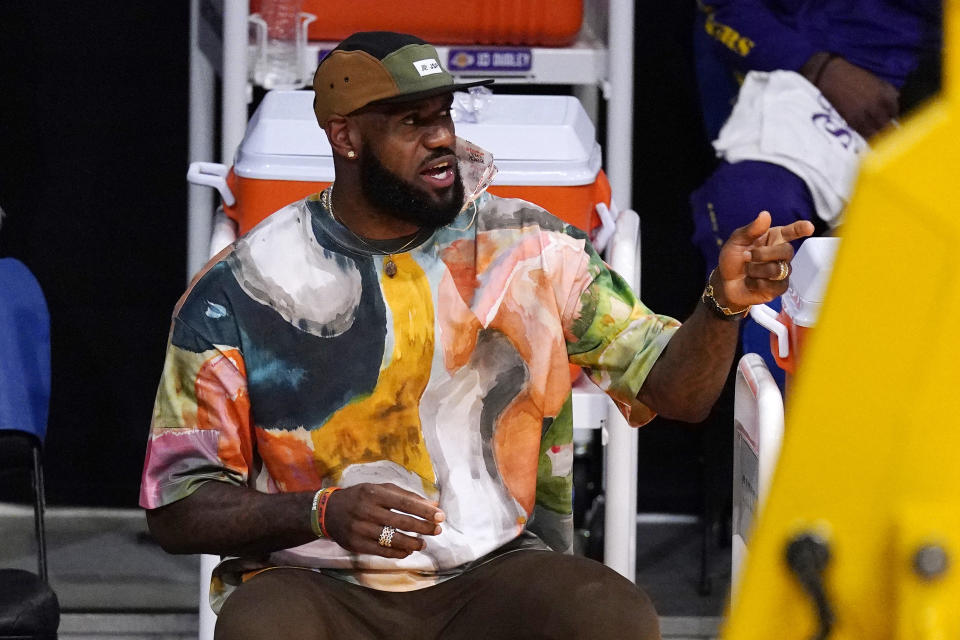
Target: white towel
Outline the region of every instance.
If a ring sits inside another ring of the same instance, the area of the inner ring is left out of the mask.
[[[752,71],[746,76],[733,111],[713,144],[718,156],[732,163],[744,160],[757,160],[783,166],[804,180],[811,193],[817,213],[831,228],[840,224],[842,211],[850,198],[862,153],[869,148],[865,139],[849,126],[818,89],[799,74],[789,71],[760,72]]]

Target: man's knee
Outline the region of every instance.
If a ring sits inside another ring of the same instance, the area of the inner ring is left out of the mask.
[[[544,637],[586,639],[615,638],[627,640],[656,640],[660,639],[658,617],[648,596],[631,582],[604,565],[582,557],[557,554],[550,554],[532,574],[539,574],[539,579],[529,581],[526,587],[528,612],[541,611],[539,625]]]
[[[226,600],[218,617],[215,633],[215,640],[272,640],[276,638],[308,638],[322,640],[328,637],[324,631],[323,617],[318,608],[318,599],[303,570],[274,569],[259,574],[238,587]]]
[[[569,608],[562,623],[576,632],[569,637],[584,638],[614,638],[653,640],[660,638],[658,616],[647,594],[627,579],[602,564],[586,560],[578,572],[582,579],[574,579],[568,591],[567,600]]]

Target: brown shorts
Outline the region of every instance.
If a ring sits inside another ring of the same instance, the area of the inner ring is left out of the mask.
[[[283,638],[294,640],[422,640],[529,639],[572,640],[660,640],[658,618],[646,594],[617,573],[592,560],[548,551],[525,550],[508,553],[433,587],[407,592],[384,592],[352,584],[314,571],[282,568],[265,571],[242,584],[225,602],[217,622],[216,640],[261,640]]]

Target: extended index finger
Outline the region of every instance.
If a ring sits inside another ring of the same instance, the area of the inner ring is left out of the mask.
[[[744,247],[750,246],[763,237],[768,231],[770,227],[771,219],[770,213],[764,210],[760,212],[754,220],[745,226],[736,229],[731,233],[728,241],[736,245]]]
[[[771,228],[768,233],[765,244],[769,246],[776,244],[792,242],[801,238],[811,236],[814,232],[815,228],[811,222],[803,220],[788,225],[775,227]]]
[[[442,522],[445,516],[442,511],[433,503],[419,495],[391,483],[382,485],[384,491],[380,498],[379,502],[382,507],[399,511],[425,519],[432,522]]]

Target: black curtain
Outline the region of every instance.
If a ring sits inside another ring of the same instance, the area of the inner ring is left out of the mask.
[[[188,2],[45,2],[9,0],[0,3],[0,60],[0,141],[0,206],[8,213],[0,233],[0,256],[19,258],[34,272],[46,294],[52,321],[52,399],[46,447],[47,495],[52,504],[135,505],[146,438],[171,311],[185,284],[185,188],[188,72]]]
[[[692,313],[704,286],[704,262],[691,242],[692,222],[687,197],[705,179],[716,162],[703,128],[694,73],[692,43],[694,19],[697,10],[695,2],[641,3],[637,4],[635,52],[635,90],[633,204],[642,220],[642,298],[650,308],[682,320]],[[728,462],[724,462],[732,433],[732,418],[727,397],[716,412],[703,425],[690,425],[659,418],[640,430],[638,508],[642,511],[677,513],[701,513],[705,489],[718,489],[722,494],[710,500],[712,504],[725,502],[724,491],[729,491]]]

